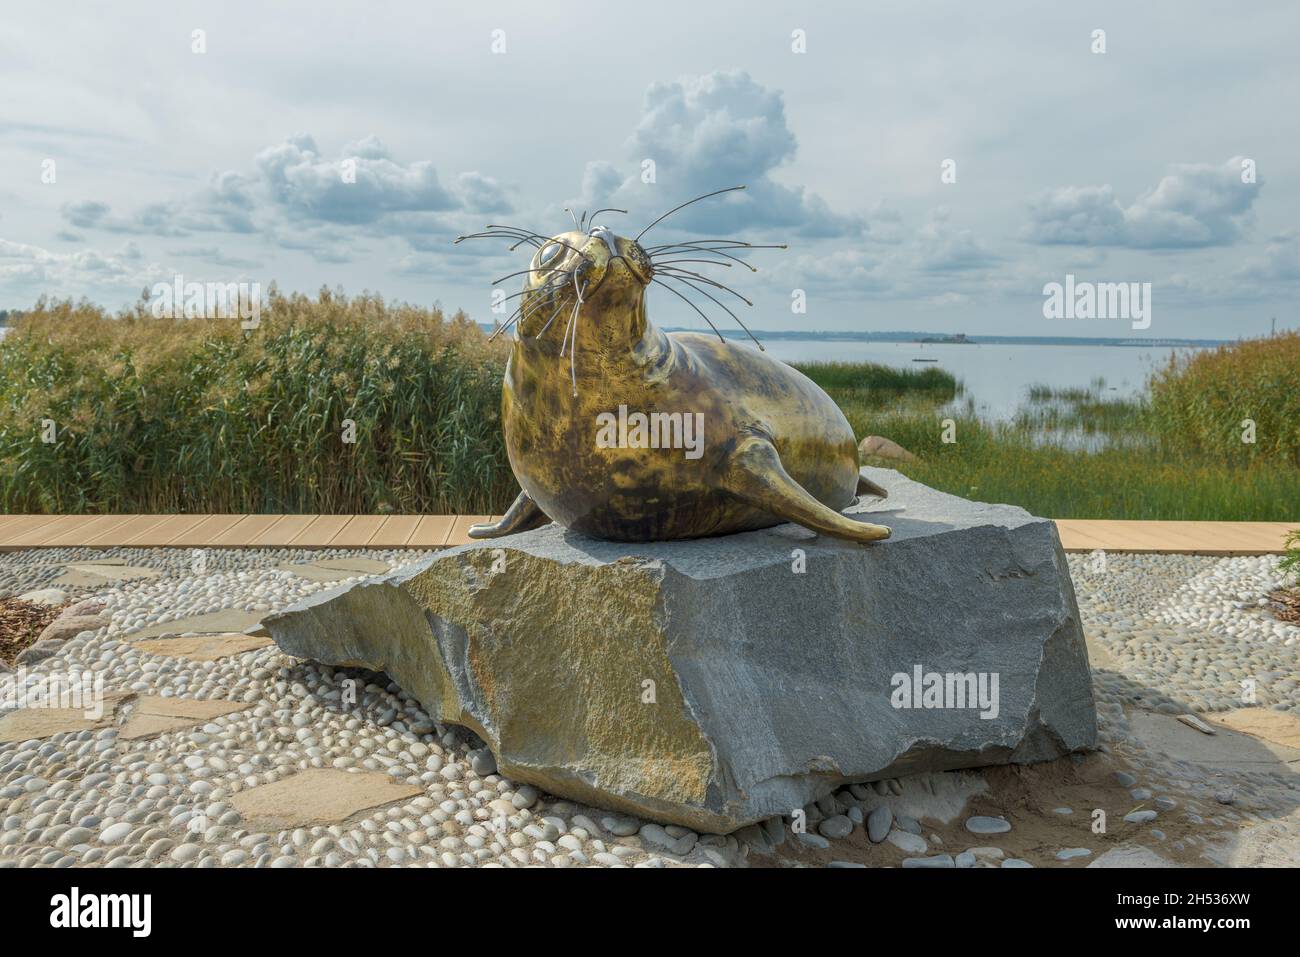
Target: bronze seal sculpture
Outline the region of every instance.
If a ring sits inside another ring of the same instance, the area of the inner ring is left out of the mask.
[[[503,430],[510,463],[522,491],[499,523],[471,527],[471,538],[493,538],[555,522],[590,537],[635,542],[715,536],[794,522],[818,532],[862,543],[888,538],[891,530],[840,514],[861,493],[883,497],[888,493],[859,475],[856,439],[842,411],[820,387],[792,367],[745,346],[697,332],[663,333],[646,316],[646,293],[652,282],[665,287],[707,316],[669,281],[702,294],[740,321],[712,292],[738,294],[684,264],[750,265],[736,253],[763,247],[732,240],[699,240],[644,248],[639,240],[651,227],[688,204],[732,190],[719,190],[673,208],[631,240],[574,217],[575,229],[552,237],[513,227],[493,226],[469,238],[500,237],[537,249],[529,268],[502,278],[525,275],[518,308],[494,335],[518,324],[503,384]]]

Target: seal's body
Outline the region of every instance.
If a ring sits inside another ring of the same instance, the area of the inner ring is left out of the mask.
[[[500,523],[472,527],[472,538],[495,537],[553,521],[586,535],[620,541],[653,541],[725,534],[792,522],[862,543],[888,537],[889,530],[840,515],[859,491],[886,494],[859,476],[855,435],[840,409],[815,383],[794,369],[746,346],[696,333],[663,333],[645,318],[645,292],[655,272],[649,257],[637,243],[597,227],[589,233],[569,232],[553,238],[538,251],[525,284],[519,326],[506,371],[503,393],[503,425],[509,460],[523,492]]]

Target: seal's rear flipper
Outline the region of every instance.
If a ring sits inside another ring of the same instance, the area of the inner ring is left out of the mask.
[[[859,472],[856,494],[860,496],[866,495],[884,499],[888,497],[888,492],[882,487],[868,479]]]
[[[496,524],[479,524],[470,526],[467,533],[470,538],[483,539],[499,537],[540,527],[549,523],[550,519],[525,492],[521,492],[505,515]]]
[[[773,445],[765,438],[751,436],[741,440],[732,456],[730,467],[724,479],[724,486],[739,498],[751,505],[784,519],[833,536],[863,543],[889,538],[891,532],[887,527],[854,521],[816,500],[786,472]]]

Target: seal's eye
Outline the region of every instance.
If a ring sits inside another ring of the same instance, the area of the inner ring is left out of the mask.
[[[556,243],[551,243],[543,248],[538,255],[538,262],[539,266],[545,266],[553,262],[562,248],[560,244]]]

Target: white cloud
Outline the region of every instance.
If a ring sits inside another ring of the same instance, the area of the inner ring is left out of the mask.
[[[582,197],[570,205],[590,209],[600,206],[626,207],[651,218],[688,199],[722,188],[744,184],[745,192],[731,193],[688,207],[664,223],[667,230],[708,232],[712,235],[732,235],[748,228],[825,238],[859,235],[867,228],[863,217],[834,212],[822,198],[801,187],[781,184],[772,177],[778,168],[792,160],[797,150],[796,138],[787,123],[782,93],[765,88],[744,71],[732,70],[653,83],[646,92],[640,119],[628,140],[626,153],[632,172],[625,174],[607,161],[592,161],[584,171]],[[654,163],[654,183],[641,181],[646,162]]]
[[[1231,245],[1239,240],[1262,182],[1243,182],[1243,171],[1247,160],[1237,155],[1223,164],[1179,164],[1154,187],[1140,194],[1128,207],[1120,204],[1111,186],[1063,187],[1046,192],[1030,204],[1030,223],[1025,231],[1026,239],[1042,244],[1098,245],[1153,249],[1171,249]]]

